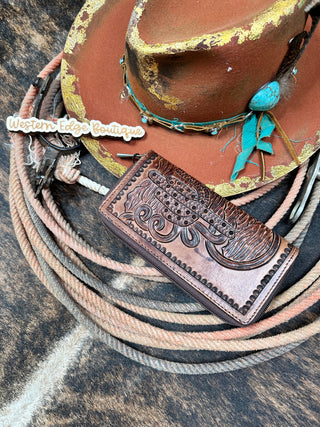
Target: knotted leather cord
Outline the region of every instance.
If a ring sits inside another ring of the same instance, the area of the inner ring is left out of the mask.
[[[270,308],[270,312],[279,307],[288,304],[275,314],[249,327],[220,330],[212,332],[174,332],[161,327],[152,326],[149,322],[139,320],[120,307],[127,307],[133,313],[139,313],[154,319],[163,320],[167,323],[178,323],[192,325],[207,324],[223,324],[212,315],[189,314],[200,309],[199,303],[177,304],[149,300],[116,290],[103,283],[90,272],[70,249],[116,271],[159,279],[159,272],[147,267],[138,268],[114,261],[98,253],[79,237],[66,222],[57,208],[49,190],[43,191],[44,205],[33,198],[34,194],[24,162],[24,138],[22,134],[13,135],[14,147],[11,158],[10,201],[13,221],[18,239],[28,261],[40,279],[72,313],[81,322],[113,348],[131,359],[152,367],[170,372],[196,374],[223,372],[253,365],[272,358],[289,351],[307,338],[319,332],[319,319],[302,328],[266,338],[245,339],[259,334],[289,320],[305,310],[319,300],[319,263],[302,279],[287,291],[276,298]],[[200,349],[231,351],[249,351],[268,348],[273,349],[242,358],[209,364],[184,364],[162,360],[137,351],[122,343],[118,338],[131,342],[155,347],[181,350]],[[304,236],[320,198],[320,184],[315,187],[311,200],[305,213],[298,224],[291,231],[287,237],[289,241],[300,240]],[[300,169],[294,184],[282,205],[269,221],[274,225],[288,209],[300,187],[307,167],[303,165]],[[31,87],[20,109],[20,117],[25,118],[31,114],[33,100],[37,91]],[[41,77],[57,68],[61,59],[60,55],[43,70]],[[263,194],[268,188],[236,200],[239,205]],[[46,227],[53,232],[56,242],[50,236]],[[97,290],[98,294],[87,287],[84,283]]]

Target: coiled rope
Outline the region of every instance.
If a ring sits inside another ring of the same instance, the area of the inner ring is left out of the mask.
[[[285,324],[313,306],[320,299],[320,261],[300,280],[289,289],[275,298],[269,308],[267,317],[253,325],[242,328],[231,328],[213,315],[203,314],[203,308],[197,303],[175,303],[149,299],[127,292],[118,290],[103,282],[80,260],[78,254],[95,263],[117,272],[159,282],[166,281],[154,268],[129,265],[109,258],[98,252],[75,232],[60,211],[49,189],[42,190],[42,200],[35,199],[30,169],[26,164],[26,148],[30,139],[22,134],[12,134],[12,141],[10,183],[10,206],[13,223],[17,237],[23,252],[34,272],[44,284],[69,311],[96,336],[116,351],[133,360],[156,369],[182,374],[211,374],[245,368],[277,357],[291,350],[320,331],[320,318],[304,326],[271,335],[261,337],[262,333],[269,332],[277,326]],[[158,358],[136,349],[122,341],[137,345],[177,351],[198,350],[223,351],[231,356],[224,361],[208,363],[181,363]],[[320,199],[320,184],[316,183],[310,201],[301,219],[285,237],[300,247]],[[267,222],[268,227],[274,227],[288,211],[300,189],[307,170],[306,163],[299,170],[288,194],[278,209]],[[66,158],[61,160],[57,178],[69,183],[84,182],[104,195],[108,190],[87,179]],[[31,86],[22,103],[19,114],[21,118],[31,117],[35,99],[37,95],[37,89]],[[281,179],[233,201],[238,207],[260,197],[275,187]],[[49,118],[57,87],[54,83],[41,109],[41,117]],[[216,326],[215,331],[177,331],[171,329],[175,324],[185,326]],[[42,78],[58,69],[61,61],[61,53],[39,74]],[[43,155],[43,146],[34,138],[34,152],[39,159]],[[232,359],[232,352],[256,352],[248,356]],[[55,110],[61,111],[60,104]]]

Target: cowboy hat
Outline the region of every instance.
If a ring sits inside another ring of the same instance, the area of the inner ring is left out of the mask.
[[[98,1],[88,0],[73,24],[65,46],[61,79],[63,98],[69,115],[81,121],[99,120],[103,123],[115,122],[132,126],[143,126],[146,133],[144,137],[127,143],[116,138],[81,138],[89,151],[113,174],[120,177],[130,165],[130,161],[117,158],[117,153],[143,153],[152,149],[225,196],[249,190],[281,177],[309,158],[319,147],[320,118],[317,113],[320,101],[319,56],[320,31],[315,29],[319,13],[319,5],[317,1],[289,0],[260,0],[235,2],[227,1],[207,2],[168,0],[124,0]]]

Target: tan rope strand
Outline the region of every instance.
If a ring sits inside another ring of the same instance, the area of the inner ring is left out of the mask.
[[[300,190],[308,169],[309,160],[305,161],[299,168],[293,184],[284,200],[278,209],[266,223],[265,225],[270,228],[274,228],[283,217],[288,211],[292,205],[296,198]]]

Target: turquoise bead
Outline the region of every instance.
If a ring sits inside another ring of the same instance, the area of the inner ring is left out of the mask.
[[[141,121],[145,124],[149,123],[148,122],[148,118],[147,117],[143,115],[141,118]]]
[[[273,81],[263,86],[251,99],[249,104],[249,108],[253,111],[267,111],[275,107],[275,105],[279,102],[280,96],[280,87],[278,81]]]

